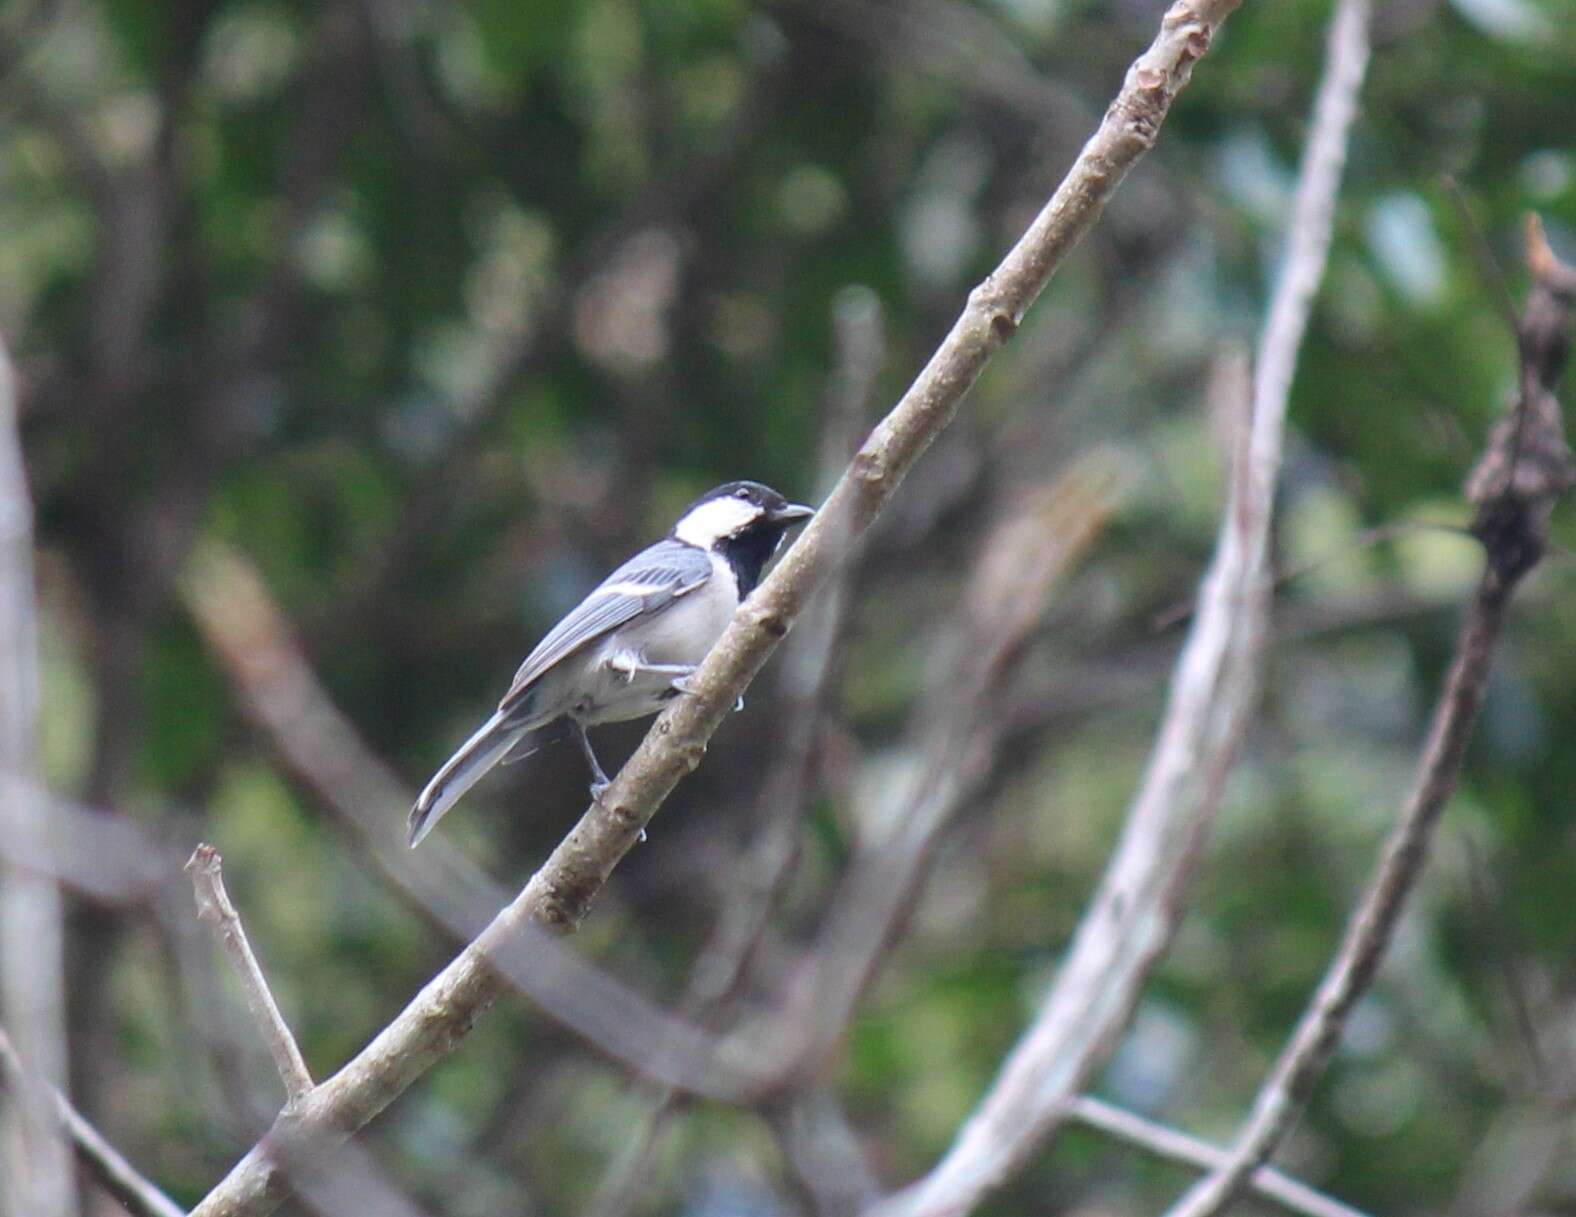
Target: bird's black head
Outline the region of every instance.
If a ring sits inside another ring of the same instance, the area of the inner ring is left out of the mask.
[[[671,534],[681,541],[717,552],[729,562],[738,583],[741,597],[749,594],[758,583],[762,569],[778,547],[787,529],[815,514],[812,508],[792,503],[767,486],[751,481],[734,481],[718,487],[697,499],[680,517]]]

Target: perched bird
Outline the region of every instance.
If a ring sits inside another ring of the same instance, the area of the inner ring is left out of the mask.
[[[586,727],[651,715],[678,694],[753,588],[789,528],[815,514],[812,508],[788,502],[781,494],[754,481],[736,481],[720,486],[692,503],[667,536],[617,568],[543,638],[522,664],[497,710],[436,773],[417,799],[409,815],[409,843],[414,848],[470,787],[534,733],[562,717],[576,736],[593,774],[592,795],[598,797],[609,782],[591,747]]]

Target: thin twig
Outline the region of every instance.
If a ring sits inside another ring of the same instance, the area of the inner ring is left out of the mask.
[[[1553,503],[1576,482],[1576,462],[1566,444],[1554,388],[1568,355],[1576,271],[1559,263],[1530,223],[1527,248],[1535,282],[1517,331],[1522,360],[1522,394],[1512,415],[1495,427],[1487,449],[1468,482],[1468,497],[1478,506],[1473,528],[1486,550],[1485,566],[1456,642],[1452,663],[1436,706],[1411,793],[1387,839],[1377,868],[1348,921],[1341,945],[1305,1013],[1258,1094],[1226,1164],[1189,1190],[1169,1211],[1168,1217],[1211,1217],[1224,1211],[1290,1130],[1339,1041],[1353,1006],[1371,984],[1406,900],[1422,872],[1433,830],[1459,779],[1463,756],[1487,683],[1490,667],[1515,587],[1542,557]]]
[[[78,1112],[58,1089],[45,1084],[59,1122],[81,1159],[101,1185],[114,1196],[133,1217],[183,1217],[184,1210],[137,1170]],[[17,1092],[28,1084],[29,1076],[4,1029],[0,1027],[0,1083]]]
[[[208,844],[199,844],[184,867],[192,880],[199,918],[208,923],[230,958],[243,989],[250,1012],[279,1072],[290,1106],[302,1101],[315,1086],[298,1046],[279,1009],[248,940],[238,914],[225,889],[222,876],[222,861],[218,851]]]
[[[1069,1118],[1160,1158],[1207,1171],[1224,1164],[1230,1155],[1226,1150],[1173,1128],[1147,1119],[1091,1096],[1085,1095],[1072,1100],[1067,1109]],[[1251,1186],[1255,1192],[1292,1212],[1311,1217],[1365,1217],[1360,1211],[1320,1192],[1274,1168],[1261,1166],[1251,1177]]]
[[[885,507],[910,469],[948,423],[990,357],[1007,341],[1066,255],[1091,228],[1126,174],[1153,145],[1174,98],[1239,0],[1180,0],[1165,15],[1153,45],[1133,64],[1115,101],[1053,197],[1003,262],[971,295],[966,308],[918,378],[866,442],[814,520],[737,615],[694,677],[693,694],[671,703],[613,782],[515,900],[351,1062],[276,1121],[267,1138],[244,1158],[195,1210],[196,1217],[249,1217],[270,1211],[282,1201],[286,1184],[276,1160],[296,1147],[330,1148],[367,1123],[427,1069],[447,1054],[506,987],[490,962],[533,923],[561,933],[576,929],[610,874],[680,779],[700,763],[707,742],[813,595]]]
[[[365,1148],[347,1142],[324,1154],[293,1154],[282,1159],[294,1192],[304,1206],[322,1217],[425,1217],[424,1212],[381,1170]],[[221,860],[211,847],[199,845],[186,867],[196,891],[200,919],[211,924],[242,976],[254,1022],[269,1040],[282,1074],[288,1090],[292,1084],[288,1068],[295,1074],[295,1085],[312,1085],[289,1030],[280,1017],[223,883]],[[203,1018],[204,1036],[233,1058],[229,1045],[239,1045],[245,1037],[241,1020],[209,997],[192,1016]],[[235,1079],[235,1093],[230,1096],[245,1128],[252,1132],[275,1111],[250,1069]],[[177,944],[176,950],[208,958],[200,929],[181,916],[177,932],[196,939],[188,950]],[[174,922],[177,916],[172,909],[160,917]],[[222,1069],[224,1060],[216,1058],[213,1064]],[[259,1012],[259,1002],[270,1007]],[[288,1067],[282,1058],[294,1058]]]
[[[879,1208],[884,1217],[954,1217],[967,1213],[1011,1177],[1062,1123],[1070,1103],[1117,1042],[1149,974],[1164,955],[1180,918],[1184,894],[1257,697],[1261,650],[1266,630],[1270,525],[1290,385],[1314,296],[1324,273],[1349,133],[1368,56],[1368,0],[1342,0],[1335,17],[1288,231],[1287,254],[1261,337],[1248,415],[1237,429],[1239,446],[1215,554],[1199,595],[1199,608],[1173,674],[1166,712],[1119,842],[1039,1014],[1006,1059],[997,1078],[943,1157],[926,1176]],[[1240,415],[1244,389],[1227,394]]]

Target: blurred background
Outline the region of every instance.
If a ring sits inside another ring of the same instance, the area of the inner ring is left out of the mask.
[[[342,1065],[453,953],[456,941],[391,879],[410,794],[490,710],[525,651],[595,581],[713,483],[750,476],[812,502],[859,433],[891,404],[1065,170],[1159,20],[1152,0],[544,0],[446,5],[426,0],[11,0],[0,13],[0,324],[14,359],[37,535],[43,767],[54,789],[182,857],[200,837],[222,850],[230,890],[316,1076]],[[975,565],[979,549],[1055,541],[1066,557],[990,688],[992,761],[936,835],[924,880],[822,1080],[845,1140],[884,1188],[916,1177],[944,1150],[1034,1009],[1106,858],[1140,773],[1224,497],[1225,451],[1207,385],[1221,350],[1254,339],[1272,283],[1330,12],[1326,2],[1247,3],[1196,72],[1159,141],[891,506],[842,587],[844,612],[794,635],[607,887],[576,948],[652,999],[723,1026],[778,991],[815,938],[848,861],[903,819],[999,573]],[[1096,1092],[1210,1138],[1228,1139],[1321,972],[1408,778],[1477,555],[1459,486],[1515,385],[1515,350],[1482,243],[1520,294],[1519,217],[1536,208],[1567,259],[1576,251],[1576,8],[1569,0],[1390,0],[1382,4],[1329,267],[1295,385],[1276,536],[1279,585],[1264,696],[1178,936]],[[1519,599],[1462,783],[1395,948],[1281,1161],[1354,1204],[1381,1212],[1477,1211],[1476,1188],[1555,1145],[1512,1211],[1576,1213],[1569,1119],[1576,1082],[1576,514],[1556,514],[1559,549]],[[365,1134],[378,1169],[422,1206],[455,1217],[578,1212],[741,1214],[805,1212],[808,1187],[768,1119],[711,1103],[675,1104],[649,1129],[660,1095],[522,1002],[505,1002]],[[130,1159],[184,1203],[195,1203],[252,1141],[279,1088],[227,974],[195,926],[179,871],[126,877],[121,836],[81,820],[66,907],[72,1097]],[[573,745],[556,743],[478,786],[433,839],[513,892],[582,812],[586,773]],[[1070,1128],[984,1211],[1097,1215],[1159,1212],[1189,1177],[1088,1132]],[[268,727],[268,679],[294,657],[367,748],[290,755],[290,705]],[[749,877],[781,896],[722,995],[696,974]],[[622,762],[644,724],[598,732],[604,762]],[[1478,220],[1475,234],[1442,181],[1449,174]]]

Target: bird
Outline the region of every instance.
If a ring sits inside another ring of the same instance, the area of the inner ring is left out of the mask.
[[[408,814],[408,844],[414,849],[468,790],[494,766],[527,754],[530,736],[563,719],[579,742],[592,775],[591,796],[598,800],[610,782],[592,750],[587,727],[654,715],[669,699],[689,691],[687,681],[750,593],[789,529],[816,513],[756,481],[728,481],[696,499],[680,516],[668,535],[619,566],[547,633],[525,659],[496,710],[431,778]]]

